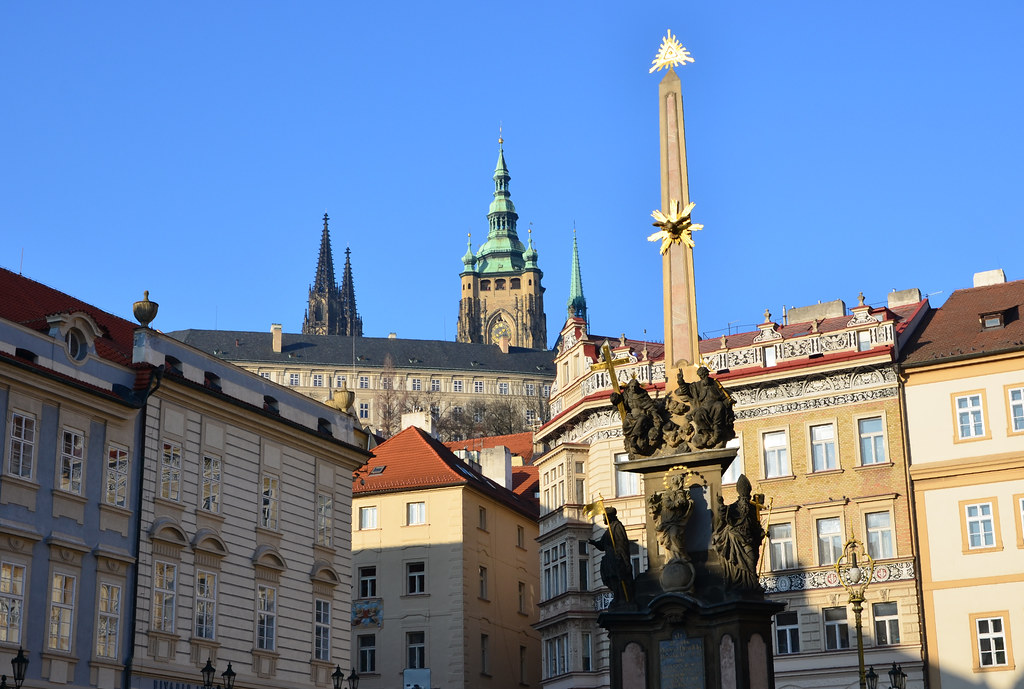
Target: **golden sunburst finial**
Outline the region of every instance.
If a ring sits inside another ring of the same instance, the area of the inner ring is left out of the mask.
[[[663,38],[661,45],[649,71],[651,73],[677,65],[683,66],[688,62],[692,63],[695,61],[687,49],[681,45],[677,38],[668,30],[665,38]]]
[[[672,244],[684,243],[692,249],[694,245],[692,237],[692,231],[703,229],[703,225],[692,223],[690,216],[695,204],[690,202],[685,208],[680,208],[681,204],[678,200],[673,199],[670,203],[667,215],[658,210],[653,211],[651,215],[656,220],[653,225],[662,229],[648,236],[649,241],[662,241],[660,252],[664,255]]]

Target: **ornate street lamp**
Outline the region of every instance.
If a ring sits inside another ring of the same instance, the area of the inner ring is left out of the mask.
[[[360,678],[353,666],[352,672],[347,679],[348,689],[358,689],[359,682]]]
[[[893,661],[892,669],[887,673],[890,678],[890,689],[905,689],[907,676],[905,672],[903,672],[901,666],[894,662]]]
[[[874,561],[864,549],[863,543],[855,538],[851,538],[845,545],[841,556],[835,564],[835,570],[839,578],[840,582],[849,594],[849,603],[853,608],[856,625],[860,689],[868,689],[864,663],[862,628],[862,612],[865,599],[864,593],[873,579],[874,569]],[[866,569],[857,562],[859,558],[866,559],[867,563]],[[877,685],[877,674],[875,680]]]
[[[11,660],[15,685],[15,689],[21,689],[25,679],[26,671],[29,661],[25,653],[23,648],[19,647],[18,655]],[[3,676],[2,681],[7,679]]]
[[[877,689],[878,680],[879,676],[875,672],[872,665],[869,669],[865,676],[866,678],[867,689]]]
[[[201,672],[203,679],[203,685],[204,689],[214,689],[214,683],[215,667],[212,665],[210,657]],[[221,689],[233,689],[236,675],[232,668],[230,661],[226,671],[221,673],[222,681]]]

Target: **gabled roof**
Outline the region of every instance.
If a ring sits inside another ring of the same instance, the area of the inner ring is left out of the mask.
[[[533,519],[537,518],[537,507],[533,502],[501,486],[477,472],[461,460],[439,441],[415,426],[410,426],[373,449],[373,457],[354,474],[353,496],[459,486],[471,487]]]
[[[920,366],[952,360],[978,357],[1015,351],[1024,351],[1024,313],[1024,279],[1000,284],[961,289],[953,292],[942,307],[931,313],[908,348],[904,363],[908,367]],[[1003,316],[1003,328],[982,329],[981,316],[997,313]]]
[[[530,464],[533,456],[533,433],[528,431],[522,433],[483,437],[466,440],[445,442],[444,445],[451,450],[468,450],[475,451],[502,446],[509,448],[511,454],[522,457],[524,464]]]
[[[539,514],[539,469],[531,465],[526,466],[512,466],[512,491],[516,494],[529,502]]]
[[[132,365],[133,332],[139,325],[113,315],[64,293],[6,269],[0,267],[0,317],[36,331],[45,332],[49,330],[47,316],[62,313],[85,312],[100,326],[102,333],[95,341],[96,355],[120,365]]]

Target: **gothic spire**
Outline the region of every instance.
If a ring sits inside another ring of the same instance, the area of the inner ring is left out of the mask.
[[[585,322],[587,319],[587,311],[586,302],[583,292],[575,225],[573,231],[573,244],[570,289],[568,304],[568,308],[569,316],[582,318]]]
[[[317,292],[326,293],[337,289],[328,225],[329,218],[326,212],[323,217],[324,222],[314,284],[312,289]]]
[[[362,336],[362,324],[356,308],[356,301],[354,293],[354,283],[352,275],[350,257],[350,248],[346,246],[345,255],[345,262],[340,292],[341,312],[341,335]]]

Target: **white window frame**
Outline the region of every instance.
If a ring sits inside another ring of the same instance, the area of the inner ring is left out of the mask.
[[[849,626],[846,606],[839,607],[828,607],[822,609],[822,618],[824,626],[825,642],[825,651],[831,651],[842,650],[850,648]],[[838,617],[841,611],[841,619]]]
[[[808,430],[811,449],[811,469],[812,473],[836,470],[839,466],[836,438],[836,424],[832,422],[810,424]],[[828,435],[815,438],[815,432],[820,429],[828,429]]]
[[[734,459],[722,474],[721,482],[723,485],[734,484],[738,481],[739,476],[743,473],[744,469],[742,441],[740,434],[726,442],[726,448],[737,448],[737,453]]]
[[[526,383],[524,386],[525,391],[525,395],[531,397],[536,395],[536,387],[534,383]]]
[[[996,548],[997,542],[995,524],[995,504],[990,501],[978,501],[965,504],[964,513],[968,545],[969,550]],[[984,512],[987,507],[987,514]]]
[[[362,375],[358,377],[358,389],[369,389],[370,385],[369,384],[369,376]]]
[[[864,523],[866,539],[866,547],[869,555],[875,560],[895,558],[895,543],[893,527],[893,516],[891,510],[873,510],[864,514]],[[884,514],[886,521],[885,525],[871,524],[871,517]]]
[[[300,373],[289,373],[289,386],[300,386]]]
[[[489,653],[489,636],[486,634],[481,634],[480,639],[481,663],[481,670],[482,674],[488,675],[490,674]]]
[[[550,397],[551,385],[547,384],[543,386],[543,395],[546,399]]]
[[[814,520],[816,543],[816,552],[819,566],[833,566],[843,552],[843,525],[841,516],[820,516]],[[837,527],[836,531],[822,532],[823,522],[834,522]]]
[[[424,501],[416,501],[406,503],[406,526],[424,525],[427,523],[426,504]]]
[[[376,674],[376,634],[359,634],[357,637],[357,642],[359,669],[359,673],[364,674]],[[364,642],[368,639],[369,643]]]
[[[561,542],[544,549],[542,553],[542,579],[544,600],[547,600],[566,592],[568,588],[568,567],[569,559],[568,550],[565,542]]]
[[[795,611],[785,611],[776,614],[773,619],[773,624],[775,631],[776,654],[781,655],[795,654],[800,652],[800,634],[799,613]],[[780,624],[783,615],[787,624]]]
[[[122,587],[117,584],[101,581],[98,588],[97,605],[95,653],[97,657],[111,659],[117,658],[119,653],[119,639]]]
[[[51,578],[51,584],[50,588],[47,645],[47,650],[69,653],[73,650],[72,644],[74,636],[74,615],[76,606],[77,576],[65,572],[53,571]]]
[[[76,430],[68,428],[62,428],[58,465],[57,482],[58,489],[63,491],[81,495],[83,486],[85,455],[85,434]]]
[[[178,570],[177,564],[156,560],[153,567],[153,594],[151,610],[151,628],[155,631],[174,633],[175,629],[177,579]]]
[[[118,507],[127,508],[129,473],[129,453],[127,448],[112,444],[107,448],[107,460],[105,470],[105,480],[104,503]]]
[[[275,587],[262,585],[258,585],[256,599],[256,649],[261,650],[272,651],[276,650],[277,591]]]
[[[182,449],[181,444],[173,441],[165,440],[162,443],[160,466],[160,490],[159,497],[167,500],[180,501],[181,489],[182,457]]]
[[[411,378],[411,391],[422,391],[422,378]]]
[[[984,396],[980,391],[968,394],[958,395],[954,398],[955,411],[957,424],[957,437],[961,440],[972,440],[986,437],[986,429],[984,407]]]
[[[1006,628],[1006,618],[1002,615],[994,615],[974,618],[974,635],[976,643],[977,665],[979,669],[1007,667],[1010,663],[1008,636]]]
[[[431,378],[430,385],[430,392],[441,392],[441,380],[437,378]]]
[[[480,394],[484,393],[484,381],[474,381],[473,388],[474,394]]]
[[[422,631],[411,631],[406,633],[406,642],[407,656],[406,660],[408,669],[420,669],[426,667],[426,633]]]
[[[426,584],[426,561],[413,561],[406,563],[405,570],[406,580],[405,595],[423,595],[427,593]]]
[[[312,387],[324,387],[324,375],[319,373],[313,373],[312,376]]]
[[[770,566],[772,571],[778,571],[795,568],[797,566],[794,523],[790,521],[773,523],[768,525],[769,555]],[[773,531],[774,527],[788,527],[789,531],[788,535],[773,537]]]
[[[618,469],[618,465],[627,464],[629,460],[628,453],[616,453],[614,456],[616,479],[616,497],[626,497],[642,495],[643,491],[640,474],[633,472],[628,472]],[[560,502],[552,507],[557,507],[562,506]]]
[[[26,572],[27,568],[23,564],[6,560],[0,562],[0,607],[5,613],[0,615],[0,644],[23,646],[22,633],[24,626]]]
[[[218,576],[217,572],[199,569],[196,573],[194,590],[195,594],[194,627],[193,631],[196,638],[211,640],[216,639],[216,625]]]
[[[369,404],[368,402],[360,402],[359,405],[359,411],[358,411],[360,419],[369,419],[370,415]]]
[[[1024,386],[1007,386],[1007,394],[1008,432],[1011,434],[1024,433]]]
[[[510,395],[510,384],[507,382],[499,382],[497,388],[498,386],[498,395]]]
[[[8,474],[27,480],[32,480],[34,469],[36,434],[36,419],[34,415],[20,412],[12,412],[10,423],[10,433],[8,469]]]
[[[327,493],[318,493],[316,505],[316,544],[325,547],[332,547],[333,539],[333,496]]]
[[[568,650],[568,633],[546,639],[544,643],[544,654],[543,665],[545,673],[545,678],[551,678],[568,672],[568,664],[567,660]]]
[[[346,377],[343,375],[335,375],[335,388],[340,388],[346,385]]]
[[[261,478],[260,512],[259,521],[259,527],[275,531],[279,529],[280,481],[279,477],[269,474],[263,474]]]
[[[792,468],[789,457],[789,434],[787,429],[764,430],[760,436],[761,441],[764,477],[768,479],[792,476]],[[780,436],[782,440],[781,444],[777,443]]]
[[[453,379],[452,384],[452,391],[458,393],[462,393],[464,390],[464,384],[463,380],[459,379]]]
[[[479,598],[483,600],[489,600],[488,591],[488,571],[486,566],[481,565],[478,567],[479,581]]]
[[[205,454],[202,456],[201,477],[200,509],[219,514],[221,505],[222,469],[221,457]]]
[[[872,604],[872,615],[874,624],[875,646],[900,645],[899,613],[898,603],[893,601],[886,601]],[[893,606],[895,612],[887,613],[888,606]],[[886,612],[881,612],[884,608]]]
[[[886,417],[882,414],[877,414],[855,418],[858,445],[858,452],[861,466],[868,466],[884,464],[888,463],[888,450],[886,440]],[[880,427],[877,431],[865,430],[865,423],[878,422]],[[868,446],[871,450],[869,454],[865,452]]]
[[[376,505],[371,506],[365,506],[359,507],[359,530],[371,530],[379,528],[378,515],[378,509]]]
[[[313,652],[314,660],[329,662],[331,658],[331,601],[321,598],[314,598],[314,647]]]
[[[377,588],[378,584],[377,575],[377,569],[375,565],[372,566],[358,567],[358,598],[364,599],[377,597]]]

